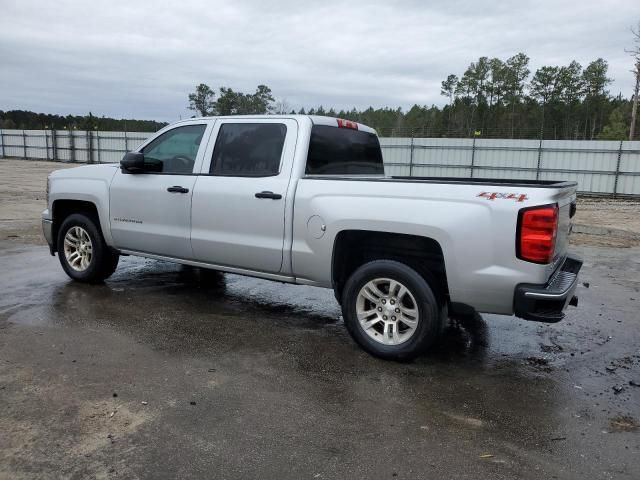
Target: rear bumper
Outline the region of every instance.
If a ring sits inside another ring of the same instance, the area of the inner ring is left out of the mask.
[[[574,257],[567,257],[558,270],[554,273],[546,284],[520,284],[515,288],[514,307],[515,315],[526,320],[554,323],[564,319],[564,311],[568,305],[577,306],[577,299],[574,295],[578,282],[578,273],[582,265],[582,261]]]

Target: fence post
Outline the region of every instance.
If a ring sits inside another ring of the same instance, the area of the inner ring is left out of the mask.
[[[76,159],[75,148],[75,139],[74,137],[72,128],[69,128],[68,133],[69,131],[69,141],[70,157],[70,161],[74,164]]]
[[[45,139],[45,156],[47,161],[49,161],[49,138],[46,130],[43,130],[44,135]]]
[[[539,180],[540,174],[541,163],[542,155],[542,146],[543,140],[541,135],[539,142],[538,154],[536,172],[536,180]]]
[[[97,150],[98,160],[99,165],[101,162],[101,152],[100,139],[100,135],[99,131],[96,131]]]
[[[23,158],[27,159],[27,151],[26,134],[24,129],[22,130],[23,146]]]
[[[613,192],[613,198],[616,198],[617,194],[617,190],[619,177],[620,169],[622,154],[623,141],[621,139],[619,146],[616,165],[615,176]]]
[[[413,175],[413,170],[414,150],[414,134],[412,130],[411,134],[410,153],[410,165],[409,163],[410,169],[410,175],[408,176],[412,177]]]
[[[2,147],[2,153],[0,156],[1,157],[6,157],[6,150],[4,138],[4,133],[3,129],[0,129],[0,143]]]
[[[92,132],[91,130],[87,130],[87,163],[90,164],[94,163],[93,160],[93,137]]]
[[[470,178],[473,178],[474,173],[475,155],[475,151],[476,137],[474,132],[474,135],[472,145],[472,153],[470,169]]]
[[[54,161],[58,161],[57,148],[57,141],[56,130],[54,127],[51,131],[52,143],[52,160]]]

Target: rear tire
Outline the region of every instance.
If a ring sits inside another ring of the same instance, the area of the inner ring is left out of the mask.
[[[438,300],[434,290],[422,276],[406,264],[392,260],[375,260],[367,263],[358,268],[346,282],[342,296],[342,306],[343,316],[347,329],[353,338],[364,350],[377,357],[395,360],[410,360],[425,352],[439,336],[446,316],[446,311]]]
[[[74,280],[86,283],[100,283],[113,274],[118,265],[119,254],[111,250],[105,242],[96,220],[85,214],[77,213],[69,216],[63,221],[58,231],[57,242],[58,257],[62,267],[69,277]]]

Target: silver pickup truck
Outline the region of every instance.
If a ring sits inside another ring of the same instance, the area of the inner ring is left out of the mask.
[[[115,271],[120,255],[135,255],[284,282],[332,288],[341,306],[346,327],[357,343],[370,353],[384,358],[405,359],[419,355],[436,340],[447,315],[489,312],[545,322],[560,321],[568,304],[578,304],[574,294],[581,262],[567,254],[568,236],[576,206],[575,182],[489,179],[386,177],[377,132],[362,124],[334,118],[297,115],[198,118],[182,121],[164,128],[117,164],[91,165],[53,172],[48,179],[48,208],[43,213],[43,230],[53,255],[57,251],[62,268],[74,281],[101,282]]]

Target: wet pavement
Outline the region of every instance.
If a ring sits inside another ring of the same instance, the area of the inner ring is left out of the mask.
[[[91,286],[70,282],[46,247],[0,242],[0,478],[276,478],[280,479],[387,478],[640,478],[640,248],[573,248],[585,259],[579,292],[580,308],[570,310],[567,320],[553,326],[492,315],[452,322],[437,350],[409,364],[380,361],[361,351],[348,336],[340,318],[340,311],[331,291],[207,272],[156,261],[125,257],[115,275],[103,285]]]

